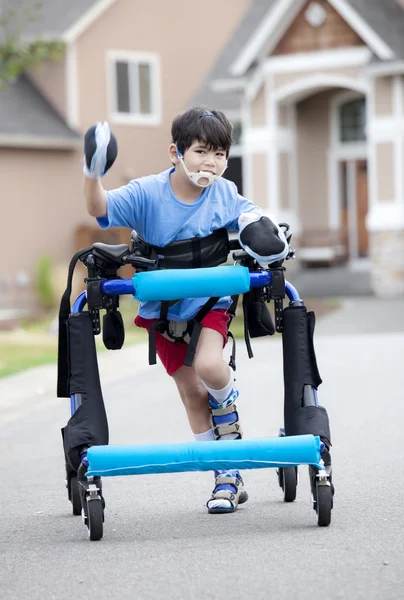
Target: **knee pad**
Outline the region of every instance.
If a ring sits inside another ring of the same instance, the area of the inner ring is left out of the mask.
[[[209,405],[212,417],[213,429],[215,440],[228,439],[227,436],[234,436],[233,439],[242,439],[242,429],[239,423],[239,416],[235,402],[239,396],[238,392],[233,392],[228,399],[221,403],[216,402],[213,397],[209,394]]]

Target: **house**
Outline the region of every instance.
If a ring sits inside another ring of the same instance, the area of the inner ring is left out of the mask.
[[[197,100],[226,111],[239,126],[240,141],[231,168],[245,195],[291,225],[297,236],[298,257],[308,264],[334,264],[344,260],[352,269],[350,276],[355,277],[355,268],[369,269],[375,294],[385,297],[403,297],[404,290],[404,2],[400,0],[257,0],[252,2],[243,19],[195,96]]]
[[[308,265],[341,263],[371,270],[375,293],[384,296],[404,296],[404,178],[403,159],[404,111],[404,0],[206,0],[201,11],[185,0],[150,0],[146,3],[135,0],[69,0],[69,11],[64,0],[45,1],[39,21],[29,23],[24,34],[27,40],[40,36],[66,42],[64,60],[44,64],[40,70],[31,70],[0,95],[0,146],[1,202],[7,225],[1,229],[0,249],[4,258],[0,272],[0,308],[27,303],[36,262],[41,254],[49,254],[66,265],[75,248],[78,227],[94,224],[85,211],[82,195],[82,134],[95,121],[109,120],[119,140],[119,157],[104,181],[108,189],[124,184],[130,179],[166,168],[171,117],[194,101],[225,110],[234,123],[236,140],[226,175],[237,183],[241,192],[279,219],[291,223],[300,260]],[[110,233],[109,242],[122,239],[117,232]]]
[[[203,7],[192,7],[187,0],[148,0],[44,0],[36,21],[25,23],[24,40],[41,39],[65,41],[66,48],[64,60],[44,63],[40,68],[27,72],[5,91],[0,92],[0,161],[1,203],[3,222],[0,239],[0,253],[3,258],[0,270],[0,309],[24,309],[34,301],[32,288],[39,256],[48,255],[63,266],[63,282],[66,281],[69,260],[85,236],[76,232],[94,226],[96,239],[112,242],[129,239],[129,231],[102,233],[85,209],[82,191],[83,134],[94,122],[108,120],[118,139],[119,155],[114,167],[103,181],[109,189],[125,184],[132,178],[169,168],[168,153],[172,117],[186,107],[250,4],[250,0],[205,0]],[[33,0],[5,0],[2,9],[9,1],[15,9],[33,5]]]

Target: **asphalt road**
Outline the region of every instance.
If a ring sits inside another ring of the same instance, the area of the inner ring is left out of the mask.
[[[256,470],[243,473],[251,500],[232,515],[208,515],[205,507],[213,482],[210,472],[111,478],[103,479],[107,507],[103,541],[90,543],[80,517],[73,517],[64,486],[64,472],[60,429],[69,417],[68,401],[53,398],[53,371],[41,371],[40,378],[28,377],[12,380],[15,398],[6,383],[0,384],[0,472],[0,600],[59,600],[94,597],[99,600],[154,599],[205,600],[235,598],[311,600],[315,597],[327,600],[341,599],[395,600],[403,597],[404,573],[404,446],[403,442],[404,332],[330,334],[320,327],[316,345],[320,373],[324,381],[319,390],[320,402],[327,407],[332,426],[334,478],[336,490],[331,527],[319,529],[310,501],[307,468],[301,467],[297,501],[292,504],[284,504],[274,470]],[[104,394],[110,421],[111,444],[182,441],[192,440],[174,385],[159,366],[145,368],[146,358],[138,352],[133,371],[114,356],[109,368],[103,366]],[[241,392],[239,408],[246,437],[275,436],[281,423],[283,390],[280,339],[253,343],[255,360],[248,360],[242,341],[238,343],[238,382]]]

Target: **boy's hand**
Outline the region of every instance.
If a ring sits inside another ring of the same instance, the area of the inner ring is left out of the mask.
[[[83,171],[86,176],[92,179],[98,179],[104,176],[113,164],[117,156],[118,151],[116,139],[107,122],[102,123],[104,124],[99,123],[89,128],[86,133],[84,139],[84,150],[85,154]]]

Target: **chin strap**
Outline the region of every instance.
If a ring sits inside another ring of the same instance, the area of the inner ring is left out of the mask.
[[[225,167],[219,175],[215,175],[209,172],[204,171],[198,172],[190,172],[186,166],[184,160],[183,154],[179,151],[177,143],[176,148],[178,158],[182,165],[186,174],[193,184],[201,188],[205,188],[212,184],[223,175],[228,165],[227,160]],[[203,184],[198,182],[202,179],[207,179],[209,183]]]

